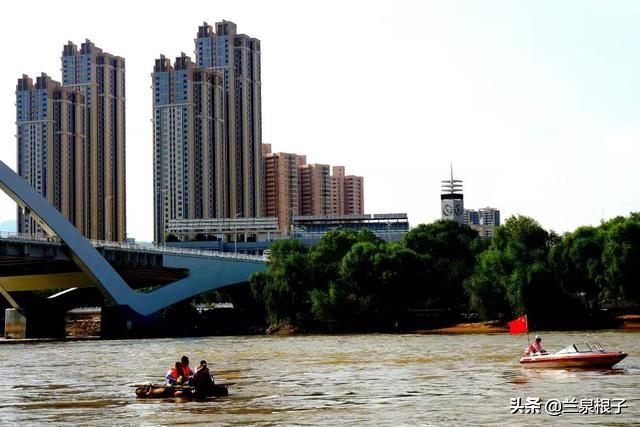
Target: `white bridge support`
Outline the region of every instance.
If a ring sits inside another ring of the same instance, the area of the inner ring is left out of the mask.
[[[137,292],[130,287],[109,263],[79,231],[56,209],[27,183],[4,163],[0,161],[0,188],[12,198],[18,205],[29,210],[30,214],[49,234],[57,236],[70,252],[71,258],[90,282],[89,284],[97,288],[109,304],[114,305],[127,306],[139,315],[146,316],[171,305],[199,294],[218,288],[247,281],[251,272],[265,270],[265,259],[257,256],[230,257],[205,251],[176,253],[166,249],[148,249],[152,251],[163,252],[163,266],[189,269],[189,276],[147,293]],[[1,289],[0,293],[5,294],[7,290]],[[8,302],[13,300],[9,294]]]

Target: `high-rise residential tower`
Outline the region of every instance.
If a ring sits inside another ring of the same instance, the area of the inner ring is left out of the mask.
[[[330,177],[330,195],[331,201],[329,210],[331,215],[356,215],[364,213],[364,205],[363,176],[346,175],[344,166],[334,166],[332,169],[333,173]]]
[[[263,154],[265,184],[264,188],[265,196],[265,213],[267,217],[277,217],[280,231],[284,234],[287,234],[291,227],[292,221],[292,217],[300,214],[299,171],[300,167],[306,163],[306,156],[299,155],[294,153],[270,153],[270,145],[263,144],[264,149]]]
[[[79,49],[70,41],[63,47],[62,60],[62,82],[64,86],[83,93],[85,104],[84,134],[86,135],[86,143],[82,148],[82,165],[76,178],[82,183],[84,220],[82,228],[85,235],[90,238],[104,240],[122,241],[126,239],[126,194],[125,190],[126,176],[125,153],[125,62],[124,58],[104,52],[87,39]]]
[[[331,194],[330,171],[330,166],[325,164],[306,164],[299,167],[299,203],[300,215],[327,215],[331,214]]]
[[[63,86],[43,73],[36,80],[35,86],[32,79],[25,75],[18,79],[16,90],[17,158],[18,174],[40,193],[82,232],[86,233],[85,222],[83,182],[79,178],[83,173],[82,154],[85,143],[84,126],[84,98],[82,93]],[[17,232],[34,234],[42,231],[31,217],[18,207]]]
[[[330,181],[330,207],[329,211],[331,215],[345,215],[345,166],[332,166],[332,174],[329,179]]]
[[[293,216],[339,216],[364,214],[363,177],[346,175],[344,166],[336,166],[332,168],[328,165],[318,164],[306,164],[306,156],[293,153],[271,153],[271,144],[263,144],[263,157],[265,181],[265,212],[267,217],[278,217],[279,228],[284,235],[291,229]]]
[[[227,155],[226,173],[229,192],[229,216],[259,217],[264,215],[264,204],[262,165],[261,67],[260,40],[238,33],[234,22],[224,21],[215,24],[215,29],[206,23],[199,27],[195,43],[195,48],[197,67],[220,71],[223,77],[224,94],[225,148]]]
[[[226,154],[224,141],[223,102],[223,88],[222,75],[214,70],[197,68],[190,58],[182,53],[172,66],[170,60],[162,56],[156,60],[152,76],[154,151],[154,242],[165,242],[165,229],[170,219],[225,218],[228,214],[226,179]]]
[[[364,180],[362,176],[347,175],[344,179],[345,215],[353,215],[364,214]]]

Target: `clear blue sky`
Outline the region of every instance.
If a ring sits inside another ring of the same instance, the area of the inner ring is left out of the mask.
[[[153,2],[153,6],[115,0],[95,20],[83,18],[86,2],[43,3],[6,4],[0,17],[4,61],[0,71],[0,159],[15,166],[15,82],[22,73],[35,74],[43,70],[59,79],[61,46],[69,39],[79,43],[87,37],[106,50],[127,58],[128,232],[142,241],[152,236],[151,115],[150,75],[155,57],[162,53],[173,57],[184,51],[192,55],[194,35],[201,21],[234,20],[241,31],[263,40],[263,138],[278,151],[305,153],[309,161],[345,165],[348,173],[364,175],[367,212],[408,212],[413,224],[439,218],[439,180],[446,178],[451,160],[457,176],[465,180],[465,202],[468,207],[500,207],[504,217],[517,213],[533,216],[545,226],[560,232],[640,209],[640,97],[638,80],[640,76],[640,2],[626,1],[325,1],[183,1],[178,13],[174,2]],[[15,210],[7,198],[0,197],[0,222],[14,218]]]

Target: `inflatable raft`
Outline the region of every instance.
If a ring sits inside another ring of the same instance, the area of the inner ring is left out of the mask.
[[[175,397],[186,398],[198,398],[219,397],[228,396],[228,384],[211,385],[203,391],[197,391],[196,388],[186,385],[173,385],[151,384],[137,384],[132,387],[135,387],[135,393],[138,398],[145,398],[149,399],[158,398],[171,398]]]

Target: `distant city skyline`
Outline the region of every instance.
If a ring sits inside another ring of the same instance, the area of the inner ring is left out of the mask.
[[[139,240],[152,240],[153,228],[151,97],[149,86],[149,64],[162,53],[192,52],[194,28],[206,20],[229,19],[260,38],[262,52],[263,142],[271,143],[276,151],[305,153],[320,163],[346,164],[355,175],[366,176],[367,212],[407,211],[412,225],[440,218],[438,181],[446,175],[449,160],[455,161],[456,175],[465,180],[465,206],[499,206],[503,220],[516,213],[532,216],[544,226],[560,232],[639,209],[637,158],[640,154],[639,59],[633,54],[639,35],[640,4],[633,2],[516,2],[501,3],[400,1],[391,3],[359,2],[300,5],[292,1],[269,5],[258,2],[194,2],[176,19],[169,8],[153,8],[115,1],[112,8],[101,10],[101,19],[65,21],[68,25],[56,25],[56,13],[37,1],[30,9],[30,31],[22,25],[23,8],[8,4],[0,18],[4,38],[17,41],[6,44],[4,54],[9,59],[0,70],[0,158],[15,169],[15,80],[24,73],[33,76],[46,72],[58,79],[60,45],[67,40],[90,39],[127,59],[127,233]],[[369,70],[380,70],[381,53],[404,73],[388,80]],[[12,220],[16,207],[4,194],[0,198],[0,221]],[[160,29],[148,28],[136,35],[126,29],[139,29],[141,16],[153,22],[171,22]],[[82,10],[83,2],[68,2],[63,10]],[[349,41],[369,39],[355,50]],[[114,21],[123,31],[113,32]],[[340,14],[333,12],[340,3]]]

